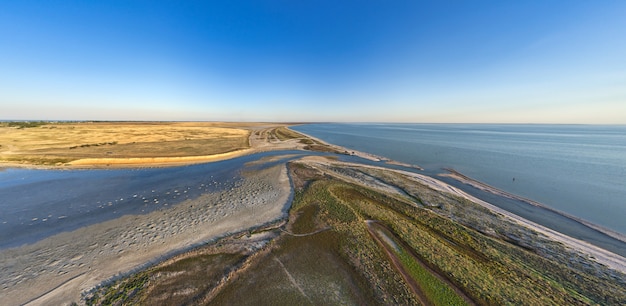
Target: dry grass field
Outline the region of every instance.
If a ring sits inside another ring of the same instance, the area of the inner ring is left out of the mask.
[[[215,155],[249,148],[249,135],[256,124],[200,122],[145,123],[139,122],[89,122],[67,123],[43,123],[27,124],[6,123],[0,124],[0,162],[37,165],[62,165],[82,159],[118,159],[133,158],[135,163],[141,161],[137,158],[171,158]]]

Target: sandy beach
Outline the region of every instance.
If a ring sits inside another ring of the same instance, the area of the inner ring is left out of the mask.
[[[80,167],[95,168],[109,167],[112,168],[122,168],[131,167],[135,168],[145,166],[151,167],[168,166],[176,166],[219,161],[234,158],[256,152],[252,149],[243,149],[230,152],[220,153],[210,155],[171,157],[157,157],[113,158],[89,158],[81,159],[67,163],[66,166],[80,168]]]

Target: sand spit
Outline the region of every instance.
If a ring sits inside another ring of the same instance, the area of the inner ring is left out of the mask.
[[[439,176],[452,178],[464,184],[466,184],[476,188],[496,195],[520,201],[535,206],[540,207],[580,223],[613,238],[626,243],[626,235],[614,231],[590,222],[559,210],[547,206],[535,201],[516,195],[504,191],[478,181],[462,174],[454,169],[446,168],[445,170],[451,173],[438,174]]]
[[[164,210],[157,211],[146,215],[129,215],[69,232],[59,234],[33,244],[0,251],[0,305],[30,304],[35,305],[61,305],[79,301],[81,292],[89,289],[108,279],[161,260],[170,254],[258,225],[270,222],[284,216],[291,190],[285,164],[258,171],[247,171],[244,179],[233,189],[221,192],[206,194]]]
[[[69,166],[87,166],[91,167],[108,166],[114,167],[117,166],[129,166],[137,167],[143,165],[157,166],[162,165],[174,166],[179,165],[220,161],[230,159],[252,153],[253,149],[243,149],[230,152],[210,155],[198,156],[165,157],[148,157],[126,158],[87,158],[74,161],[67,164]]]
[[[406,165],[402,163],[394,161],[384,157],[372,154],[351,149],[337,145],[331,144],[324,141],[318,138],[293,130],[292,130],[307,137],[308,138],[320,143],[333,149],[338,152],[345,152],[346,155],[350,155],[373,161],[380,161],[391,162]]]
[[[339,162],[321,158],[304,158],[300,160],[323,171],[326,170],[325,174],[336,175],[341,179],[346,179],[345,175],[328,171],[334,165],[342,167],[363,168],[367,168],[398,173],[410,178],[416,182],[426,185],[435,190],[456,195],[478,204],[507,219],[510,221],[535,231],[555,241],[562,243],[567,247],[580,253],[588,255],[594,260],[610,268],[626,274],[626,258],[619,255],[593,245],[589,243],[563,234],[521,217],[475,197],[470,195],[459,189],[436,179],[423,175],[406,171],[390,169],[382,167],[359,164],[344,162]],[[391,189],[386,186],[381,186],[378,182],[374,184],[370,182],[361,182],[365,187],[378,189],[382,192],[390,192]],[[351,182],[359,182],[359,180],[354,179],[350,179]]]

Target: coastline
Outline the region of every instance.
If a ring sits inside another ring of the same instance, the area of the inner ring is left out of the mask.
[[[423,170],[421,167],[391,160],[387,158],[364,152],[354,150],[344,147],[328,143],[312,136],[293,130],[288,127],[300,124],[269,124],[250,127],[250,134],[248,138],[249,148],[207,155],[176,156],[130,157],[121,157],[83,158],[56,165],[46,165],[23,162],[23,163],[0,161],[0,169],[15,168],[45,170],[49,169],[58,170],[89,169],[123,169],[169,167],[173,167],[228,160],[234,158],[261,152],[291,149],[309,151],[315,151],[315,149],[307,149],[307,144],[297,141],[307,138],[316,142],[329,149],[339,153],[358,157],[377,162],[382,161],[390,164]],[[285,140],[281,140],[271,134],[281,126],[304,137]]]
[[[419,166],[397,161],[384,157],[328,143],[317,138],[289,128],[301,124],[295,123],[289,124],[277,124],[257,125],[250,128],[250,134],[248,140],[251,147],[234,151],[209,155],[197,156],[162,157],[118,158],[88,158],[76,160],[65,165],[58,166],[0,163],[0,169],[12,168],[68,170],[79,169],[123,169],[146,168],[173,167],[228,160],[242,156],[262,152],[290,149],[308,151],[316,151],[307,148],[305,144],[298,141],[307,138],[341,154],[359,157],[368,160],[420,170],[424,169]],[[540,203],[496,188],[466,176],[451,168],[443,168],[451,173],[445,174],[439,174],[439,176],[452,178],[460,182],[501,197],[516,200],[533,206],[542,208],[579,223],[588,228],[626,244],[626,235],[617,232],[561,211],[552,208]],[[275,134],[276,130],[282,127],[303,137],[284,140],[278,139]]]
[[[70,168],[79,168],[83,167],[92,168],[100,168],[104,167],[111,168],[136,168],[144,166],[150,167],[169,166],[177,166],[211,162],[226,160],[254,153],[256,152],[253,148],[249,148],[234,151],[209,155],[197,156],[163,157],[145,157],[123,158],[88,158],[76,160],[66,164]]]
[[[595,245],[587,241],[574,238],[544,226],[477,198],[455,187],[429,176],[424,175],[402,170],[396,170],[381,166],[358,165],[362,167],[369,167],[387,171],[393,171],[416,177],[420,182],[440,191],[455,194],[485,207],[491,210],[539,232],[584,253],[589,254],[594,257],[600,262],[623,273],[626,273],[626,259],[625,257]],[[542,204],[498,189],[481,182],[473,180],[473,181],[495,192],[495,195],[523,201],[531,205],[543,208],[549,210],[581,224],[592,230],[624,243],[626,243],[626,236],[592,223],[556,210],[550,208]],[[320,142],[335,148],[351,152],[356,156],[386,164],[397,165],[420,170],[421,167],[404,163],[367,153],[349,149],[336,145],[328,144],[319,139],[300,132],[297,132]]]
[[[77,289],[83,291],[116,275],[129,273],[140,267],[157,262],[169,254],[212,241],[218,237],[257,225],[262,221],[266,223],[280,217],[293,189],[291,180],[283,168],[280,175],[275,173],[264,177],[255,174],[251,184],[249,176],[244,179],[248,184],[231,193],[210,194],[181,204],[180,208],[175,207],[143,216],[129,215],[110,221],[55,236],[37,243],[9,250],[0,250],[1,262],[8,262],[19,271],[26,271],[21,275],[6,275],[3,284],[3,297],[9,288],[26,292],[38,286],[47,286],[47,291],[29,302],[36,304],[46,304],[75,299]],[[372,161],[380,162],[380,166],[332,161],[345,166],[365,167],[385,171],[391,171],[412,177],[417,181],[439,191],[457,195],[476,203],[494,212],[564,244],[570,248],[589,255],[596,261],[626,274],[626,258],[582,240],[571,237],[524,218],[473,196],[436,178],[408,171],[391,169],[384,165],[412,166],[374,155],[329,144],[305,134],[296,132],[340,152],[352,152],[351,156],[356,156]],[[243,213],[227,213],[222,223],[195,223],[186,216],[193,218],[194,212],[202,205],[208,209],[210,203],[221,203],[225,210],[234,209],[243,198],[253,200],[259,195],[253,191],[261,185],[280,189],[280,205],[273,207],[273,215],[270,219],[256,220],[259,216],[248,210]],[[210,160],[193,159],[169,160],[161,165],[165,167],[229,159],[257,152],[270,151],[288,148],[302,150],[305,146],[296,139],[273,141],[251,133],[250,142],[256,141],[256,147],[227,153],[202,157]],[[55,250],[62,253],[54,255],[59,261],[51,260],[45,249],[51,247],[53,243],[60,243],[62,249],[76,241],[103,231],[110,234],[116,234],[120,237],[108,236],[96,236],[95,240],[102,239],[107,240],[122,239],[122,241],[100,243],[92,241],[83,242],[77,250]],[[491,188],[497,196],[505,197],[508,193],[474,180],[478,184]],[[165,229],[157,227],[163,220],[167,231],[176,231],[170,236],[158,235]],[[325,158],[310,156],[301,159],[325,163]],[[88,165],[75,165],[71,168],[50,167],[56,169],[93,168]],[[138,232],[137,223],[152,224],[154,228],[143,228]],[[17,289],[5,285],[8,281],[21,282]],[[48,277],[27,282],[29,273],[33,278],[43,274]],[[40,271],[28,270],[28,266],[18,267],[28,262]],[[157,167],[160,165],[147,162],[138,167]],[[80,250],[93,256],[69,254]],[[133,163],[120,163],[119,167],[132,167]],[[548,209],[540,203],[528,204]],[[150,236],[147,231],[152,231],[155,236]],[[143,250],[151,244],[151,250]],[[95,255],[96,250],[104,253]],[[253,221],[249,219],[251,215],[255,217]],[[241,220],[248,219],[244,225]],[[273,161],[268,159],[260,163]],[[103,254],[109,257],[97,257]],[[123,264],[117,264],[123,258]],[[275,210],[280,206],[280,213]],[[147,238],[156,240],[143,241]],[[74,292],[71,297],[67,292]]]
[[[74,170],[119,169],[134,169],[151,168],[174,167],[222,161],[260,152],[251,148],[247,148],[228,152],[209,155],[193,156],[163,157],[140,157],[118,158],[87,158],[75,160],[62,165],[42,165],[22,163],[18,163],[0,162],[0,170],[12,168],[40,170]]]
[[[439,174],[439,176],[452,178],[462,183],[490,193],[499,196],[523,202],[524,203],[550,211],[559,215],[577,222],[591,229],[599,232],[610,237],[620,241],[626,243],[626,235],[620,233],[567,213],[550,207],[539,202],[535,201],[507,192],[474,179],[463,174],[451,168],[443,168],[450,173]]]
[[[512,221],[546,236],[584,254],[588,254],[598,262],[623,273],[626,273],[626,258],[585,241],[571,237],[524,218],[473,196],[453,186],[429,176],[402,170],[391,169],[384,167],[344,162],[331,162],[334,164],[351,167],[355,167],[368,168],[383,171],[388,171],[398,173],[410,177],[416,181],[438,191],[452,194],[466,199],[482,206],[487,209]],[[303,158],[309,163],[332,164],[328,162],[318,158]],[[341,175],[341,179],[346,179],[346,176]]]
[[[554,213],[565,218],[573,221],[585,227],[588,231],[592,231],[621,243],[626,244],[626,235],[620,233],[575,216],[569,214],[552,208],[539,202],[534,201],[499,189],[482,182],[469,178],[450,168],[445,168],[445,170],[451,170],[460,175],[455,177],[451,174],[439,174],[440,176],[449,177],[463,183],[492,194],[498,197],[519,201]],[[403,163],[388,158],[375,155],[346,148],[337,145],[327,144],[343,151],[355,152],[354,156],[359,156],[366,159],[379,162],[386,164],[403,166],[403,167],[423,170],[420,166]],[[599,249],[605,250],[605,248],[597,246],[584,239],[577,239]],[[464,193],[471,197],[481,201],[475,197],[468,194],[467,193],[447,184],[437,180],[439,182]],[[520,218],[526,219],[502,208],[498,208],[516,216]],[[325,142],[317,138],[307,135],[309,137],[324,144]],[[542,224],[527,220],[536,224]],[[567,235],[559,232],[559,234],[567,236]],[[305,133],[299,132],[298,133],[306,135]],[[388,168],[384,169],[393,170]],[[435,175],[432,176],[433,180]],[[490,204],[495,207],[497,206]],[[616,254],[623,257],[622,255]]]

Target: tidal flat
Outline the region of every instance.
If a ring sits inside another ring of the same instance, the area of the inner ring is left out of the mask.
[[[493,206],[439,180],[408,170],[391,169],[377,157],[326,144],[280,126],[260,125],[250,130],[249,145],[256,151],[297,150],[248,162],[240,170],[241,179],[231,188],[203,193],[166,208],[143,214],[130,214],[65,232],[19,247],[0,249],[0,264],[2,271],[0,302],[4,304],[68,304],[73,302],[90,305],[129,304],[234,304],[238,305],[281,304],[414,304],[437,305],[542,304],[626,304],[626,261],[623,257],[554,231]]]
[[[406,173],[319,157],[307,157],[289,163],[288,168],[295,188],[295,196],[287,218],[273,225],[237,234],[97,288],[83,297],[89,306],[113,303],[154,304],[274,305],[279,304],[461,305],[520,304],[553,304],[557,305],[620,304],[626,301],[624,259],[601,252],[521,219],[472,201],[443,183]],[[213,280],[200,288],[195,284],[206,275]]]

